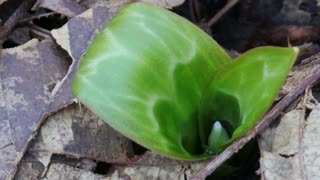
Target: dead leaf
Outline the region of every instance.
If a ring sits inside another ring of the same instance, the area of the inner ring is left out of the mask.
[[[45,167],[33,156],[27,153],[21,161],[18,168],[17,172],[14,177],[13,179],[22,180],[31,180],[40,179],[41,176],[43,171],[45,171]]]
[[[127,4],[132,2],[134,0],[103,0],[105,1],[97,0],[87,0],[82,2],[81,1],[81,5],[85,7],[94,9],[99,7],[103,7],[108,8],[109,11],[113,13],[115,13],[121,9],[121,8]]]
[[[120,167],[116,167],[117,170],[110,175],[110,180],[134,179],[156,179],[163,180],[172,179],[187,180],[198,171],[203,168],[204,168],[205,164],[206,163],[194,163],[189,166],[183,166],[179,165],[173,166],[166,167],[168,166],[136,166]]]
[[[140,166],[170,166],[185,165],[189,165],[193,163],[189,161],[187,161],[177,160],[154,153],[150,151],[146,151],[144,154],[137,157],[131,159],[133,165]]]
[[[68,17],[73,17],[80,14],[86,10],[86,9],[77,3],[73,1],[67,0],[38,0],[40,7],[49,9],[55,12],[57,12]]]
[[[87,180],[94,180],[105,179],[105,176],[95,174],[89,171],[87,171],[70,166],[63,164],[57,163],[53,163],[55,164],[51,164],[47,174],[43,179],[46,180],[53,180],[68,179]]]
[[[172,8],[180,5],[184,3],[185,0],[139,0],[137,1],[144,2],[145,2],[153,4],[159,7],[167,8],[168,9],[172,9]]]
[[[101,161],[113,163],[128,163],[128,156],[132,156],[133,154],[130,140],[121,135],[110,127],[100,119],[83,106],[80,111],[80,107],[76,104],[71,106],[70,106],[49,117],[44,125],[40,128],[40,133],[34,146],[30,148],[30,152],[46,152],[60,154],[73,155],[77,157],[84,157],[96,160],[97,161]]]
[[[41,128],[34,142],[30,147],[20,166],[18,173],[18,177],[22,177],[31,172],[40,176],[45,173],[46,169],[50,166],[52,154],[64,155],[79,158],[88,158],[99,162],[99,161],[111,163],[116,163],[125,164],[130,162],[129,157],[133,157],[133,153],[131,141],[120,134],[111,128],[105,123],[83,106],[80,110],[79,104],[74,104],[67,107],[53,115],[49,116]],[[37,169],[33,170],[28,168],[34,164],[41,164],[41,170]],[[28,161],[28,159],[32,159],[32,161]]]
[[[67,56],[63,51],[59,50],[55,44],[51,40],[40,41],[33,39],[25,44],[14,48],[2,50],[0,65],[0,154],[0,179],[4,179],[12,177],[15,171],[17,165],[27,148],[28,144],[33,137],[36,130],[39,126],[42,118],[48,111],[48,107],[52,100],[52,89],[55,85],[65,74],[69,65]]]
[[[282,88],[279,97],[283,97],[283,95],[285,95],[289,92],[293,91],[297,86],[303,80],[307,77],[314,73],[316,70],[320,68],[320,53],[318,53],[304,60],[298,65],[293,67],[293,68],[289,74],[289,76],[286,81],[285,85]]]
[[[51,31],[52,35],[60,46],[65,49],[72,59],[72,63],[69,68],[67,75],[61,80],[54,90],[55,92],[54,102],[50,104],[49,108],[50,112],[55,112],[60,109],[70,104],[75,101],[75,99],[70,90],[70,87],[73,80],[74,74],[77,69],[81,57],[86,51],[86,50],[91,43],[97,33],[111,20],[112,14],[105,8],[100,7],[95,9],[90,9],[79,15],[73,18],[66,24],[62,27]]]
[[[97,0],[92,0],[84,1],[80,4],[74,1],[66,0],[38,0],[40,7],[49,9],[55,12],[59,13],[68,17],[72,17],[76,16],[80,14],[86,10],[86,8],[94,8],[103,7],[108,8],[110,12],[114,13],[121,9],[121,8],[127,4],[134,2],[136,2],[137,0],[109,0],[105,1]],[[163,8],[171,9],[174,7],[181,5],[184,1],[185,0],[138,0],[138,1],[142,2],[150,3]]]
[[[144,2],[153,4],[159,7],[170,9],[171,9],[184,3],[186,1],[184,0],[107,0],[103,1],[99,0],[87,0],[80,3],[85,7],[90,8],[105,7],[109,9],[111,11],[109,12],[115,13],[118,11],[127,4],[135,2]]]
[[[122,167],[118,166],[114,172],[106,177],[101,175],[94,174],[91,172],[80,169],[64,164],[59,163],[55,163],[50,166],[48,172],[44,179],[85,179],[83,180],[92,179],[108,179],[112,180],[135,179],[157,179],[161,180],[174,179],[180,179],[182,180],[189,179],[191,174],[195,172],[192,169],[198,170],[203,167],[196,165],[189,167],[185,167],[181,166],[173,167],[147,167],[149,168],[143,167]]]
[[[292,179],[319,179],[320,162],[317,158],[320,154],[320,145],[319,141],[320,127],[319,121],[320,115],[320,104],[317,103],[313,106],[307,106],[310,107],[314,107],[309,116],[305,120],[306,114],[306,105],[309,99],[315,99],[310,95],[306,95],[300,102],[297,107],[284,115],[277,126],[273,128],[271,127],[262,133],[262,137],[260,140],[261,154],[261,158],[260,162],[261,166],[261,172],[264,179],[277,179],[281,180]]]

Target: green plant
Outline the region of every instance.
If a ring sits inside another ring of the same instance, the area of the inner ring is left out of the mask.
[[[233,141],[250,129],[263,115],[271,105],[293,64],[298,52],[297,48],[263,47],[248,51],[233,61],[215,41],[194,25],[183,18],[163,9],[140,3],[133,3],[122,9],[96,38],[82,60],[72,86],[72,91],[77,98],[105,121],[112,127],[138,143],[152,150],[177,159],[194,160],[206,158],[221,151]]]

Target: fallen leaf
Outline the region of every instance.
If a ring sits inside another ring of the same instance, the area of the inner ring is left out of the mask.
[[[74,104],[67,107],[53,115],[49,116],[41,128],[33,144],[29,147],[28,152],[20,165],[18,172],[19,176],[22,177],[31,172],[33,172],[39,176],[45,173],[51,162],[52,155],[56,154],[70,156],[78,158],[88,158],[98,162],[100,161],[104,162],[125,164],[130,162],[129,158],[133,156],[133,151],[131,141],[112,129],[105,123],[92,113],[86,107],[81,107],[77,104]],[[37,169],[33,170],[25,167],[38,167],[31,165],[40,163],[43,168],[41,170]],[[32,159],[32,161],[28,161],[28,159]]]
[[[40,41],[33,39],[25,44],[14,48],[7,49],[3,49],[1,54],[0,69],[0,158],[0,179],[4,179],[12,177],[15,172],[16,167],[27,148],[28,144],[33,137],[34,133],[41,123],[42,118],[48,111],[48,107],[52,100],[53,93],[52,90],[56,84],[65,74],[69,65],[67,56],[63,51],[59,50],[55,44],[51,40]]]
[[[37,141],[34,146],[30,148],[30,152],[46,152],[60,154],[66,154],[73,155],[77,157],[85,157],[99,161],[114,163],[124,163],[128,162],[128,157],[133,155],[131,144],[131,141],[112,129],[100,119],[84,107],[81,108],[76,104],[68,107],[49,117],[44,125],[41,127],[39,137],[37,137]]]
[[[282,180],[289,179],[319,179],[320,162],[317,158],[320,154],[320,145],[319,140],[320,126],[318,122],[320,115],[320,104],[314,101],[313,95],[307,94],[299,103],[296,108],[286,113],[281,119],[279,123],[276,127],[271,127],[264,132],[260,138],[261,156],[260,162],[262,178],[267,180],[276,179]],[[313,108],[309,116],[306,119],[306,102],[310,104],[312,99],[314,106],[308,106]]]
[[[161,180],[174,179],[189,180],[192,175],[201,169],[205,166],[205,163],[194,163],[189,166],[183,166],[179,165],[173,166],[136,166],[120,167],[116,167],[117,170],[114,172],[109,176],[111,180],[133,179],[157,179]]]
[[[180,5],[184,3],[185,0],[139,0],[137,1],[151,3],[157,6],[169,9],[173,9],[172,8]]]
[[[88,0],[81,3],[84,7],[90,8],[105,7],[109,9],[110,11],[110,12],[114,13],[118,11],[124,6],[127,4],[135,2],[143,2],[150,3],[163,8],[171,9],[184,3],[186,1],[184,0],[108,0],[104,1],[98,0]]]
[[[57,12],[68,17],[73,17],[80,14],[86,10],[87,9],[83,7],[74,1],[66,0],[38,0],[40,7],[49,9],[55,12]]]
[[[105,176],[95,174],[89,171],[87,171],[70,166],[63,164],[57,163],[53,163],[55,164],[51,164],[47,174],[43,179],[48,179],[46,180],[55,179],[68,179],[87,180],[92,180],[105,179]]]
[[[188,165],[193,163],[189,161],[187,161],[177,160],[163,156],[159,154],[154,153],[150,151],[146,151],[144,154],[131,159],[133,165],[140,166],[171,166],[184,165]]]
[[[320,53],[318,53],[304,60],[298,65],[293,67],[288,77],[284,86],[283,86],[281,91],[280,94],[281,97],[289,92],[293,91],[297,86],[297,85],[301,83],[301,81],[312,74],[318,69],[320,68]]]
[[[85,7],[94,9],[98,7],[103,7],[108,8],[109,11],[113,13],[115,13],[121,9],[121,8],[127,4],[132,2],[134,0],[108,0],[104,1],[98,0],[89,0],[81,2],[81,5]]]
[[[54,90],[55,91],[54,102],[50,104],[49,108],[50,112],[55,112],[60,109],[76,101],[70,90],[70,87],[73,80],[74,74],[78,66],[81,57],[86,51],[92,40],[99,31],[111,20],[112,14],[105,8],[100,7],[95,9],[90,9],[79,15],[73,18],[66,24],[60,28],[52,30],[51,32],[57,43],[64,49],[65,49],[72,59],[72,63],[70,66],[66,76],[61,80]]]

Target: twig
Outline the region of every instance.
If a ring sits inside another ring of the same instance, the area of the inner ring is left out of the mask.
[[[208,23],[209,28],[210,27],[216,23],[222,16],[234,6],[239,2],[241,1],[239,0],[232,0],[228,2],[219,12],[215,14],[215,16],[210,19]]]
[[[12,32],[13,28],[17,25],[18,21],[24,17],[27,11],[31,8],[32,8],[33,4],[34,4],[35,0],[26,0],[21,3],[21,4],[10,17],[1,27],[0,25],[0,44],[1,46],[6,39],[8,35]]]
[[[309,92],[310,91],[310,87],[307,87],[305,90],[303,100],[302,98],[301,112],[299,116],[299,133],[298,137],[299,143],[298,147],[299,151],[299,157],[298,155],[299,160],[299,164],[301,168],[299,168],[300,170],[300,176],[303,180],[305,176],[305,167],[303,162],[306,162],[304,161],[303,148],[304,148],[302,144],[304,131],[304,128],[301,128],[305,126],[305,122],[306,106],[307,101]]]
[[[258,124],[245,134],[244,136],[237,140],[221,153],[214,158],[208,165],[197,174],[190,179],[193,180],[202,180],[209,175],[224,162],[229,158],[235,153],[239,151],[245,144],[259,133],[269,126],[272,121],[277,117],[278,117],[281,112],[307,88],[311,86],[320,78],[320,69],[317,69],[315,72],[305,78],[294,90],[290,92],[267,113]]]
[[[41,40],[48,38],[50,38],[51,33],[50,32],[50,31],[40,27],[32,23],[30,23],[29,26],[31,28],[30,32],[30,36],[33,37],[34,37]]]
[[[22,24],[24,24],[36,19],[41,19],[39,18],[47,17],[58,14],[59,13],[53,12],[47,12],[49,13],[45,13],[34,15],[30,17],[22,19],[17,23]]]

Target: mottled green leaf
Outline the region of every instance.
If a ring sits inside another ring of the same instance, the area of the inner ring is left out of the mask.
[[[199,118],[201,138],[203,143],[207,143],[207,138],[212,129],[212,124],[218,120],[230,135],[231,139],[219,145],[215,144],[214,153],[219,152],[237,138],[242,135],[248,130],[261,118],[271,105],[285,80],[289,71],[295,60],[298,52],[297,48],[263,47],[261,47],[249,51],[240,56],[233,62],[221,68],[213,74],[211,82],[202,99]]]
[[[74,93],[82,102],[114,128],[130,138],[152,150],[174,157],[182,159],[195,159],[207,156],[203,154],[198,129],[197,111],[202,93],[209,80],[211,74],[218,68],[224,64],[231,62],[229,57],[218,44],[202,31],[185,19],[165,10],[141,3],[134,3],[121,10],[110,23],[97,37],[83,59],[75,78],[72,89]]]
[[[254,125],[270,106],[294,61],[297,51],[293,48],[278,48],[274,47],[260,48],[250,51],[232,62],[230,58],[216,42],[194,25],[183,18],[165,10],[142,3],[133,3],[120,11],[103,31],[98,35],[82,60],[72,86],[72,91],[77,98],[115,129],[140,144],[152,150],[177,159],[193,160],[206,158],[219,151]],[[213,126],[217,120],[221,123]]]

